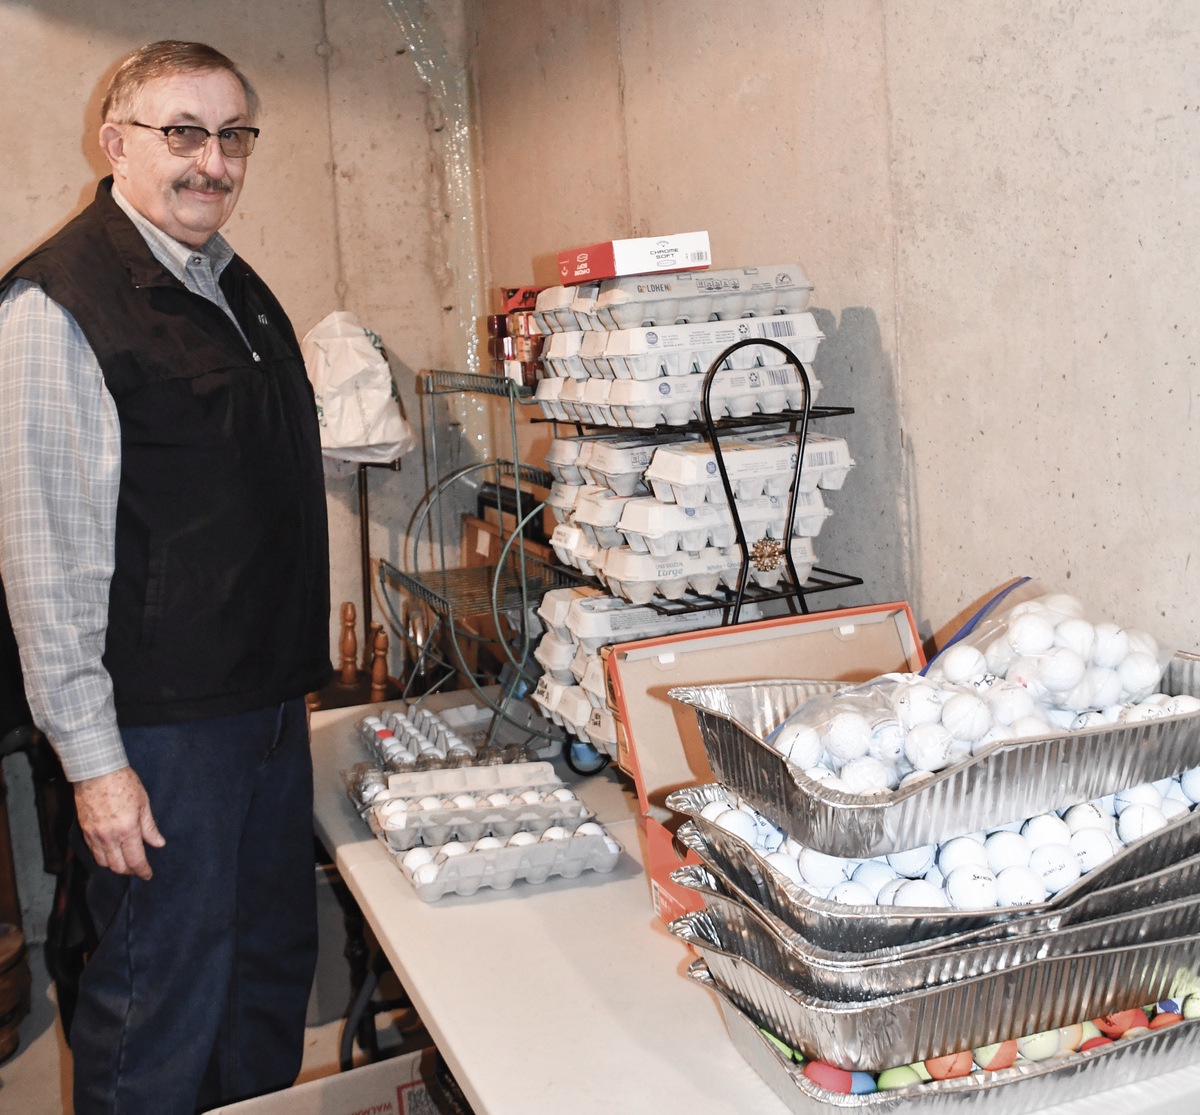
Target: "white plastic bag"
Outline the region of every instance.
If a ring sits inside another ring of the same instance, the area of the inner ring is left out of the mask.
[[[323,456],[338,460],[372,463],[388,463],[416,448],[415,434],[400,410],[398,397],[379,338],[361,325],[352,312],[333,311],[309,331],[301,342],[302,355],[316,398]]]

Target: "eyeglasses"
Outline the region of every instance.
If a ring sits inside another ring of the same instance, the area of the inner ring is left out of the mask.
[[[209,139],[216,136],[223,156],[231,158],[245,158],[253,151],[260,129],[252,127],[230,127],[211,132],[200,126],[187,125],[151,126],[135,121],[130,121],[130,125],[160,132],[165,136],[170,154],[182,157],[195,157],[205,150]]]

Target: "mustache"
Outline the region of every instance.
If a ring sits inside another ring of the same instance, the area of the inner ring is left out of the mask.
[[[227,180],[213,178],[197,171],[184,176],[174,182],[172,188],[177,192],[185,189],[209,191],[232,192],[233,184]]]

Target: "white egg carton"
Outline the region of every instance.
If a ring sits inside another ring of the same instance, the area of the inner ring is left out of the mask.
[[[738,501],[764,495],[784,496],[790,488],[794,472],[798,435],[791,433],[750,434],[722,439],[721,450],[726,470]],[[666,503],[677,503],[684,507],[698,507],[706,501],[724,504],[726,500],[714,451],[707,441],[693,444],[663,447],[656,452],[645,474],[656,498]],[[806,440],[804,460],[798,484],[799,491],[811,491],[816,487],[839,491],[854,464],[845,440],[809,431]]]
[[[703,596],[712,594],[721,585],[731,589],[736,589],[742,565],[741,550],[736,546],[721,550],[711,546],[691,555],[680,551],[664,557],[635,553],[629,546],[605,551],[598,565],[599,575],[612,592],[636,605],[646,604],[657,595],[670,599],[679,599],[689,590]],[[797,573],[802,583],[808,579],[816,560],[810,538],[794,538],[791,549]],[[781,559],[770,569],[758,568],[751,559],[749,580],[766,590],[775,587],[787,570]]]
[[[403,712],[396,710],[385,711],[382,716],[369,715],[355,722],[355,731],[371,756],[382,766],[400,767],[424,770],[441,767],[447,764],[466,765],[475,761],[479,750],[476,745],[462,738],[454,729],[434,714],[422,708],[411,719]]]
[[[603,328],[624,329],[683,321],[693,322],[783,313],[796,314],[805,310],[814,285],[799,264],[785,264],[736,269],[656,275],[640,275],[601,281],[595,304],[595,312]]]
[[[624,538],[618,527],[624,509],[633,497],[618,497],[607,488],[588,487],[585,494],[581,493],[575,504],[573,522],[582,529],[588,538],[603,549],[624,545]]]
[[[616,377],[606,355],[610,334],[606,332],[592,332],[584,335],[580,347],[578,359],[584,373],[589,378],[611,379]]]
[[[580,650],[584,657],[584,668],[578,680],[580,685],[594,709],[605,709],[607,705],[607,698],[603,662],[598,654],[587,653],[581,646]]]
[[[552,589],[544,594],[537,610],[538,615],[548,630],[564,641],[569,641],[573,638],[567,624],[567,615],[574,600],[601,595],[601,591],[593,586],[572,586],[563,588]]]
[[[621,855],[620,845],[609,836],[589,833],[551,841],[543,840],[519,847],[506,846],[479,851],[470,850],[450,858],[433,860],[436,869],[427,877],[419,870],[411,871],[401,865],[401,869],[423,901],[434,902],[453,892],[467,897],[482,887],[505,890],[519,880],[539,885],[553,876],[573,878],[590,869],[604,874],[613,870]]]
[[[588,381],[592,383],[609,383],[603,412],[609,415],[608,423],[621,427],[650,428],[662,424],[676,426],[702,419],[703,373],[697,373],[643,380]],[[726,417],[743,418],[758,413],[769,415],[804,406],[804,387],[795,369],[788,365],[723,372],[714,381],[709,395],[713,419]],[[810,373],[809,383],[815,403],[822,384]],[[601,391],[598,387],[593,389],[598,399]]]
[[[395,774],[388,779],[386,794],[375,798],[370,804],[368,818],[376,835],[394,851],[405,851],[417,845],[440,845],[451,839],[474,840],[486,835],[506,838],[520,829],[538,834],[556,824],[570,831],[593,816],[578,798],[532,802],[517,801],[500,805],[485,803],[466,808],[451,804],[439,809],[411,808],[414,804],[428,797],[448,802],[455,796],[468,795],[481,799],[490,794],[504,793],[514,797],[529,791],[546,796],[567,789],[548,762],[537,762]],[[387,802],[399,799],[410,807],[384,820],[379,815]]]
[[[546,503],[556,522],[561,523],[568,522],[575,507],[579,492],[583,488],[582,484],[557,481],[553,481]]]
[[[612,434],[595,437],[581,448],[577,461],[577,466],[584,482],[606,486],[619,496],[631,496],[649,492],[643,476],[656,448],[664,444],[677,444],[699,440],[699,434],[654,432],[650,434]]]
[[[552,631],[548,631],[542,637],[534,650],[534,658],[542,667],[544,672],[556,680],[570,683],[573,678],[571,664],[577,649],[575,644],[568,639],[562,639]]]
[[[554,437],[547,450],[545,461],[546,467],[555,481],[570,484],[581,484],[585,482],[578,463],[583,449],[595,435],[584,435],[572,437]]]
[[[571,524],[558,524],[551,533],[550,543],[556,557],[562,564],[577,569],[586,576],[598,576],[598,563],[602,550],[586,535],[581,527]]]
[[[583,742],[589,743],[588,723],[592,712],[592,706],[588,696],[579,685],[571,685],[564,689],[560,697],[556,710],[563,720],[563,726]]]
[[[590,329],[596,324],[593,313],[599,288],[598,282],[577,287],[554,286],[542,290],[537,297],[533,319],[543,333],[551,334],[571,330]]]
[[[573,686],[573,679],[564,681],[543,673],[530,698],[541,711],[545,718],[560,727],[564,727],[564,719],[558,708],[565,691]]]
[[[597,425],[613,425],[613,416],[609,405],[610,385],[612,381],[603,379],[588,379],[583,385],[581,406],[586,416],[584,420]]]
[[[594,707],[589,717],[587,728],[589,741],[593,747],[615,760],[618,756],[618,748],[617,727],[615,719],[607,709]]]
[[[587,373],[580,359],[580,350],[585,333],[581,330],[573,329],[566,331],[552,333],[547,339],[543,347],[540,359],[543,367],[549,376],[586,379]]]
[[[594,362],[595,374],[603,375],[609,372],[616,378],[650,379],[706,372],[722,350],[739,341],[770,338],[783,345],[803,364],[813,361],[823,336],[812,314],[804,314],[723,322],[709,322],[629,329],[597,335],[606,341],[603,363]],[[731,369],[744,370],[758,366],[774,366],[786,363],[786,356],[767,344],[743,347],[729,356],[727,363]]]
[[[566,413],[568,420],[583,422],[592,421],[583,402],[583,394],[586,381],[567,378],[561,381],[562,387],[559,396],[559,404]]]
[[[573,601],[567,613],[566,624],[574,640],[591,653],[597,653],[602,646],[700,629],[714,625],[714,616],[705,612],[694,612],[675,615],[663,615],[647,607],[636,607],[614,596],[601,595]]]
[[[568,421],[568,416],[566,410],[560,399],[563,386],[568,381],[558,377],[551,377],[539,380],[535,389],[534,397],[542,412],[544,419],[560,421]]]
[[[667,556],[678,550],[694,553],[707,546],[726,548],[736,543],[736,532],[732,513],[727,503],[706,502],[696,507],[685,507],[677,503],[666,503],[651,497],[630,500],[624,507],[618,527],[630,548],[639,553]],[[752,543],[762,537],[783,538],[788,507],[788,497],[772,495],[738,501],[737,508],[746,538]],[[797,493],[797,510],[792,532],[794,536],[816,537],[831,512],[825,505],[819,489]]]

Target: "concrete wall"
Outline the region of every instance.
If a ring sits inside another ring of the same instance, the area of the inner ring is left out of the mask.
[[[964,607],[1015,575],[1031,574],[1082,596],[1098,613],[1149,629],[1179,647],[1199,644],[1193,508],[1197,497],[1194,324],[1200,133],[1200,17],[1193,5],[1007,1],[965,6],[886,0],[696,4],[686,0],[593,0],[569,4],[477,0],[475,45],[484,146],[489,246],[494,281],[550,280],[545,261],[556,248],[615,235],[708,228],[717,267],[799,259],[816,282],[815,309],[828,336],[817,365],[827,401],[853,403],[858,414],[825,425],[848,436],[857,463],[817,549],[825,564],[862,573],[868,584],[836,601],[910,597],[925,633],[944,632]]]
[[[384,338],[413,424],[420,426],[412,373],[418,369],[453,364],[457,337],[448,325],[442,177],[427,98],[398,26],[379,1],[281,0],[250,6],[230,0],[38,0],[28,3],[0,2],[0,82],[6,90],[6,111],[0,119],[0,144],[6,152],[5,184],[0,188],[0,271],[16,260],[91,200],[97,179],[108,170],[95,142],[102,92],[117,59],[134,46],[160,38],[194,38],[212,43],[235,59],[255,82],[264,104],[262,139],[254,154],[239,208],[225,230],[230,240],[277,292],[300,336],[332,309],[348,308]],[[396,559],[405,523],[426,482],[419,453],[405,459],[401,474],[372,472],[372,554]],[[333,601],[360,600],[357,495],[353,478],[329,480]],[[44,889],[29,802],[27,766],[19,756],[3,764],[9,777],[23,899],[37,908],[26,929],[36,939],[42,931]],[[433,26],[445,38],[451,59],[462,57],[462,6],[454,0],[437,5]],[[459,460],[464,449],[452,429],[444,440],[448,459]]]

